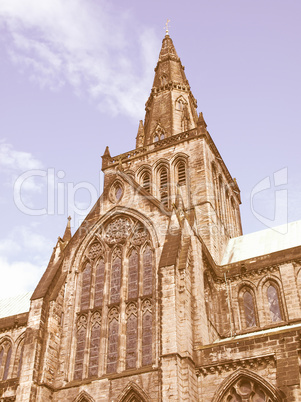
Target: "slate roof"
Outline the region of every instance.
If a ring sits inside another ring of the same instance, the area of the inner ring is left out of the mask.
[[[27,293],[20,295],[3,299],[0,299],[0,318],[2,318],[28,312],[30,307],[30,299],[33,293],[34,292],[27,292]]]

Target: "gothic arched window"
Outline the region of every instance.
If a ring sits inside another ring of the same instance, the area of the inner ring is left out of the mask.
[[[244,295],[243,296],[243,305],[244,309],[245,321],[246,327],[252,327],[256,326],[256,318],[255,311],[254,300],[252,295],[249,291],[245,291]]]
[[[145,172],[142,176],[142,185],[144,189],[148,192],[150,192],[151,179],[150,174],[149,172]]]
[[[270,313],[270,315],[272,322],[275,322],[282,321],[282,315],[280,306],[279,299],[278,291],[276,287],[272,285],[269,285],[267,289],[267,295]]]
[[[5,340],[0,346],[0,381],[3,380],[3,381],[7,380],[9,372],[12,350],[12,345],[9,340]]]
[[[180,161],[177,166],[177,172],[178,184],[181,186],[186,184],[186,167],[184,162],[182,161]]]
[[[168,172],[166,167],[162,167],[159,174],[160,186],[160,194],[161,202],[166,206],[168,206]]]
[[[89,371],[89,377],[98,375],[99,355],[100,350],[100,346],[101,324],[101,316],[99,312],[95,312],[92,317],[91,321],[92,321],[91,335],[90,346],[90,350]]]

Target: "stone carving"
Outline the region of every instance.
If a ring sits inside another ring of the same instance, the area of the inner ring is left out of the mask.
[[[95,242],[94,242],[90,245],[88,253],[88,257],[92,260],[93,260],[101,254],[103,250],[102,249],[102,245],[97,241]]]
[[[143,314],[147,311],[151,312],[152,310],[152,305],[151,300],[147,299],[146,298],[143,302],[142,307]]]
[[[148,231],[142,226],[136,227],[130,242],[134,245],[139,246],[143,244],[148,238]]]
[[[113,261],[117,258],[123,259],[122,258],[122,250],[118,247],[117,247],[113,250],[112,257],[112,261]]]
[[[118,243],[123,242],[127,239],[130,234],[132,226],[132,224],[129,219],[123,218],[118,218],[109,224],[106,230],[105,237],[105,241],[110,245]]]
[[[109,322],[110,322],[115,319],[116,320],[118,321],[119,319],[119,313],[117,308],[115,307],[114,307],[109,311],[108,318],[109,318]]]
[[[132,303],[129,303],[126,309],[127,318],[128,316],[129,318],[132,313],[134,315],[137,316],[137,307],[135,303],[131,302]]]
[[[93,315],[91,319],[92,323],[92,327],[96,326],[94,325],[100,326],[101,324],[101,316],[100,312],[96,311]]]
[[[79,330],[83,328],[86,328],[87,326],[87,316],[85,315],[80,315],[80,316],[77,321],[77,329]]]

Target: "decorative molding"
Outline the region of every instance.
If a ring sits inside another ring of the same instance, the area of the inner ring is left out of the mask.
[[[220,374],[223,372],[227,372],[239,369],[240,368],[244,369],[247,368],[253,369],[261,366],[263,368],[268,367],[275,367],[276,363],[275,354],[271,354],[267,355],[260,356],[247,358],[243,359],[229,360],[223,362],[219,362],[215,364],[207,365],[200,367],[196,368],[196,374],[205,376],[210,375]]]
[[[92,326],[93,328],[96,325],[101,326],[101,313],[99,311],[95,311],[97,312],[94,312],[91,318]]]
[[[110,309],[108,316],[109,322],[110,322],[114,319],[118,321],[119,321],[119,312],[117,308],[115,307],[114,307]]]
[[[78,331],[82,329],[82,328],[86,328],[87,326],[87,315],[83,314],[81,315],[80,315],[77,321],[77,329]]]
[[[132,223],[129,219],[123,217],[119,217],[113,221],[107,226],[105,235],[104,237],[106,242],[110,245],[111,245],[123,242],[128,238],[131,232],[133,224]]]
[[[144,299],[142,305],[142,310],[143,314],[147,311],[152,312],[152,303],[150,299]]]
[[[131,302],[127,305],[126,310],[126,314],[128,319],[132,313],[134,315],[137,316],[137,307],[136,303],[132,302]]]
[[[93,260],[99,256],[99,255],[103,253],[103,248],[101,244],[97,241],[93,241],[93,242],[89,247],[87,254],[87,257],[92,260]]]

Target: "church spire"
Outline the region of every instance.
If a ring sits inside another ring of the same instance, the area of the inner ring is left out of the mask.
[[[198,118],[196,110],[197,106],[196,101],[191,92],[189,84],[185,74],[183,66],[168,31],[167,27],[165,36],[163,39],[157,65],[155,69],[155,75],[152,90],[146,105],[146,111],[144,129],[144,146],[182,132],[187,131],[196,127]]]

